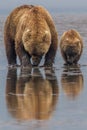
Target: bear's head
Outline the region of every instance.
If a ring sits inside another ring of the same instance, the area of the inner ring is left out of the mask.
[[[35,31],[34,29],[34,31],[30,29],[26,29],[23,34],[22,39],[25,50],[29,53],[30,57],[31,55],[33,65],[35,66],[39,64],[41,60],[43,55],[44,55],[48,52],[51,42],[51,34],[49,28],[45,28],[47,29],[40,29],[39,31]]]

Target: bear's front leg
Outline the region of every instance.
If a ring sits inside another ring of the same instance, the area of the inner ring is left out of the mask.
[[[54,62],[57,48],[53,48],[55,47],[52,45],[51,45],[48,52],[47,53],[45,57],[45,61],[44,66],[47,67],[52,67]]]
[[[25,54],[24,55],[23,57],[22,55],[21,62],[22,66],[27,67],[25,66],[30,66],[31,68],[31,64],[29,55]]]
[[[26,52],[23,46],[24,45],[21,45],[16,47],[16,52],[20,60],[22,67],[29,67],[27,66],[31,67],[32,66],[30,60],[31,56]]]
[[[47,67],[52,67],[54,62],[54,57],[51,53],[50,55],[50,51],[46,54],[45,59],[45,61],[44,66]]]

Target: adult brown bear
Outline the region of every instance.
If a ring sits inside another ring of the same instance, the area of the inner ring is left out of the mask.
[[[57,32],[55,28],[54,23],[50,15],[47,10],[40,6],[25,5],[18,7],[12,11],[10,15],[7,18],[4,29],[4,37],[6,52],[7,57],[9,66],[10,65],[14,65],[16,64],[16,60],[17,54],[20,60],[22,66],[31,66],[31,58],[34,66],[39,65],[43,55],[45,55],[45,61],[44,65],[47,66],[51,66],[53,65],[57,49],[58,43],[58,37]]]

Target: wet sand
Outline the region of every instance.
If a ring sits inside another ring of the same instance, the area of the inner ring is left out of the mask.
[[[59,48],[56,57],[54,67],[52,68],[45,69],[44,67],[40,67],[32,68],[32,70],[23,70],[19,67],[11,69],[9,69],[7,65],[7,61],[5,53],[3,35],[3,30],[5,18],[4,16],[0,16],[0,71],[0,129],[7,130],[11,129],[14,130],[29,130],[27,129],[36,130],[54,130],[52,129],[59,130],[57,129],[65,130],[69,129],[71,130],[75,130],[80,129],[78,130],[86,129],[87,127],[87,100],[86,102],[87,94],[87,44],[86,46],[87,38],[87,28],[86,30],[87,25],[86,20],[87,22],[87,15],[81,14],[83,15],[74,15],[64,14],[66,15],[53,14],[53,18],[55,22],[57,30],[59,34],[59,39],[63,32],[71,28],[77,29],[82,36],[83,38],[84,45],[84,49],[78,66],[64,66],[64,62],[61,56]],[[41,63],[42,65],[43,63],[43,59]]]

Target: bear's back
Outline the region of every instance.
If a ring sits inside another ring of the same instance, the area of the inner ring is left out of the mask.
[[[41,25],[39,24],[43,25],[43,20],[44,22],[45,15],[49,15],[48,11],[43,8],[44,7],[38,6],[28,5],[25,5],[18,7],[12,11],[10,15],[8,16],[6,21],[5,24],[5,32],[8,32],[9,34],[7,35],[10,35],[13,40],[15,36],[17,29],[16,31],[17,27],[17,25],[19,29],[19,25],[23,23],[24,24],[23,27],[25,24],[24,20],[25,22],[26,20],[26,18],[28,22],[26,22],[30,24],[29,22],[33,23],[32,22],[32,21],[35,22],[31,25],[33,26],[33,24],[36,25]],[[9,32],[8,31],[9,29]]]
[[[9,24],[13,23],[11,24],[17,25],[17,23],[18,23],[20,18],[24,13],[25,12],[30,10],[28,9],[30,9],[34,6],[29,5],[31,6],[25,5],[24,6],[16,7],[18,8],[14,9],[8,17],[7,20],[9,23]]]
[[[9,35],[7,36],[11,35],[9,36],[14,37],[16,32],[16,28],[21,17],[24,13],[26,11],[28,11],[34,6],[30,5],[25,5],[18,7],[11,12],[9,16],[8,16],[6,20],[4,30],[6,31],[4,33]],[[8,32],[8,30],[9,30],[9,31]]]

